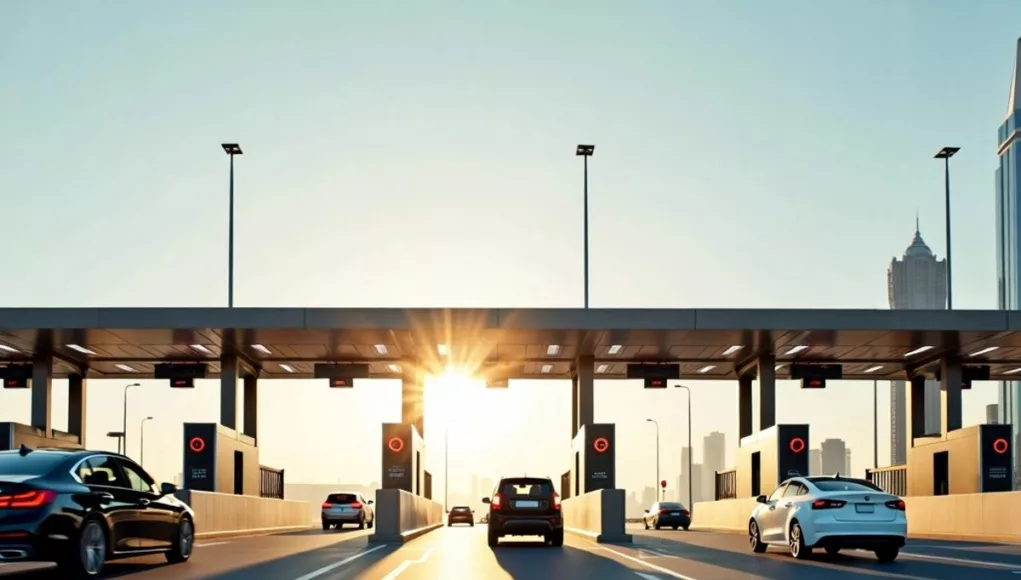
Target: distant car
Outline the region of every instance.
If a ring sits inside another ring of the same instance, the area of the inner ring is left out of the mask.
[[[469,524],[472,528],[474,525],[474,512],[469,507],[463,506],[454,506],[448,514],[448,527],[449,527],[456,523]]]
[[[764,553],[770,545],[784,545],[795,559],[809,559],[814,548],[821,547],[830,555],[835,555],[842,549],[861,549],[873,551],[880,562],[893,562],[906,542],[907,524],[904,500],[889,494],[867,481],[848,477],[795,477],[784,482],[769,496],[757,496],[758,505],[751,515],[748,528],[750,545],[755,553]]]
[[[558,547],[563,545],[564,535],[561,500],[549,478],[521,478],[502,478],[492,498],[484,498],[483,502],[490,506],[488,521],[488,543],[490,547],[496,547],[503,536],[542,536],[547,544]]]
[[[194,514],[190,507],[175,497],[176,487],[168,483],[157,486],[149,474],[129,458],[117,454],[82,450],[30,449],[24,447],[14,451],[0,451],[0,558],[4,563],[20,561],[57,562],[61,578],[100,578],[108,560],[162,552],[170,563],[186,562],[192,554],[195,539]]]
[[[322,506],[322,513],[321,517],[323,530],[327,530],[334,526],[340,529],[345,524],[357,524],[358,529],[372,528],[374,524],[374,511],[372,507],[373,500],[366,500],[360,493],[344,492],[337,492],[329,494]]]
[[[488,524],[489,518],[488,520],[488,515],[484,515],[480,518],[479,523],[482,524]]]
[[[645,513],[643,520],[645,529],[647,530],[652,527],[659,531],[662,527],[671,527],[675,530],[682,528],[687,531],[691,524],[691,515],[689,510],[680,503],[676,502],[661,502],[652,505]]]

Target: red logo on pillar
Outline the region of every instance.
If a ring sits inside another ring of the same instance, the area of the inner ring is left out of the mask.
[[[806,444],[804,439],[799,437],[795,437],[790,441],[789,447],[792,452],[796,454],[803,452],[806,448]]]
[[[992,445],[994,451],[999,454],[1006,454],[1009,448],[1009,444],[1007,440],[1003,438],[997,438]]]
[[[201,453],[206,448],[206,444],[205,440],[201,437],[196,436],[190,439],[189,443],[189,447],[193,452],[197,453]]]
[[[607,438],[600,437],[596,439],[593,443],[593,447],[596,452],[601,453],[605,453],[609,448],[610,444]]]
[[[402,439],[398,437],[391,437],[388,442],[387,445],[390,450],[395,453],[400,452],[404,447],[404,443]]]

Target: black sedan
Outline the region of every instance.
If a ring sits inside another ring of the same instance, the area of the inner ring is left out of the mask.
[[[174,497],[176,487],[169,483],[157,487],[153,479],[138,465],[126,457],[116,454],[78,450],[42,449],[34,450],[24,447],[15,451],[0,451],[0,562],[26,561],[57,562],[63,578],[99,578],[107,560],[162,552],[170,563],[186,562],[191,556],[195,534],[194,515],[190,507]]]
[[[691,524],[691,516],[689,510],[680,503],[676,502],[661,502],[654,505],[649,509],[645,510],[644,521],[644,526],[646,530],[653,526],[657,531],[664,527],[672,527],[675,531],[680,527],[687,531]]]

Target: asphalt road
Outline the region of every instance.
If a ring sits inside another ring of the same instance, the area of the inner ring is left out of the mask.
[[[319,580],[362,579],[366,580],[513,579],[688,580],[844,580],[853,578],[964,580],[1018,578],[1021,573],[1021,546],[981,543],[911,541],[895,564],[878,564],[871,553],[851,552],[834,557],[823,554],[808,562],[796,562],[780,549],[763,555],[751,554],[742,535],[702,532],[629,530],[636,536],[634,545],[599,545],[569,534],[563,548],[552,548],[522,539],[511,539],[492,550],[486,543],[485,526],[442,528],[402,546],[368,544],[366,531],[313,531],[200,543],[190,563],[168,566],[161,557],[144,557],[110,564],[110,577],[137,580],[207,579],[214,580],[264,579],[285,580]],[[4,577],[37,580],[56,578],[50,571],[11,574],[17,570],[16,566],[0,567]]]

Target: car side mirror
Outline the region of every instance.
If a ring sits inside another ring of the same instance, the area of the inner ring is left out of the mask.
[[[470,513],[473,513],[474,515],[475,511],[474,509],[470,511],[472,512]]]
[[[483,497],[482,502],[485,504],[490,504],[491,502],[490,498],[488,497],[484,498]]]
[[[758,495],[755,502],[764,504],[767,503],[767,496],[763,495]]]
[[[647,514],[650,513],[648,509],[646,509],[643,511]]]
[[[160,487],[161,494],[166,495],[170,495],[174,494],[178,491],[177,486],[172,483],[162,483]]]
[[[374,504],[374,500],[368,500],[367,503],[367,505],[372,505]]]

